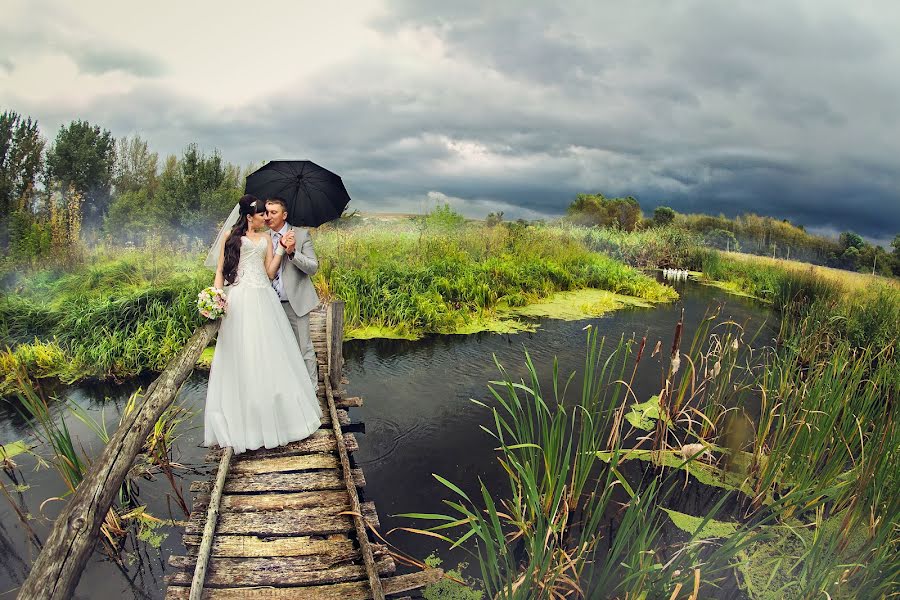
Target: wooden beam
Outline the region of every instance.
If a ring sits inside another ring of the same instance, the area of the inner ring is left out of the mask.
[[[326,315],[326,327],[328,358],[328,373],[332,390],[337,390],[341,389],[343,363],[342,346],[344,331],[344,301],[337,300],[327,304]]]
[[[126,415],[99,457],[95,461],[57,519],[18,596],[19,600],[64,600],[72,597],[83,570],[95,547],[102,522],[137,455],[162,413],[171,405],[178,391],[191,372],[201,353],[213,339],[220,324],[218,320],[206,324],[197,329],[188,342],[149,388],[141,405]]]
[[[217,475],[210,499],[207,511],[206,523],[201,540],[192,581],[189,600],[200,600],[203,588],[219,512],[220,502],[231,459],[234,453],[232,447],[227,447],[224,452],[220,461]]]

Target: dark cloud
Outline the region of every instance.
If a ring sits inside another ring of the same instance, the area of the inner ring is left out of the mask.
[[[870,12],[864,6],[830,1],[750,2],[612,2],[534,3],[393,1],[372,25],[390,47],[382,53],[368,52],[244,106],[215,109],[150,80],[129,93],[100,96],[74,116],[58,106],[38,107],[42,122],[61,122],[77,116],[98,120],[118,134],[139,132],[164,152],[177,152],[193,140],[208,150],[219,147],[226,159],[243,164],[275,158],[311,158],[341,173],[355,199],[366,206],[418,209],[418,200],[436,191],[485,212],[492,202],[530,214],[559,215],[578,191],[637,196],[647,213],[661,203],[682,211],[736,214],[751,211],[797,222],[822,231],[856,230],[873,239],[890,239],[900,228],[900,195],[898,122],[900,49],[892,26],[900,24],[900,8],[887,3]],[[152,58],[92,46],[76,60],[84,71],[120,69],[149,76],[162,72]],[[410,38],[422,40],[422,55],[400,54]]]
[[[120,71],[140,77],[155,77],[165,74],[164,64],[153,56],[127,48],[105,46],[90,42],[82,42],[78,44],[72,43],[66,44],[63,51],[69,55],[78,66],[81,71],[85,73],[98,75],[110,72]]]

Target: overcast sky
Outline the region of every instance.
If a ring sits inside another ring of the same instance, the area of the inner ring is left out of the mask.
[[[662,203],[681,211],[735,214],[748,211],[790,219],[822,233],[852,229],[882,243],[900,230],[900,2],[801,0],[704,1],[672,0],[558,2],[421,1],[179,1],[135,2],[0,0],[0,107],[36,117],[49,139],[63,123],[82,117],[119,135],[141,134],[160,154],[179,153],[190,141],[241,165],[279,158],[309,158],[341,174],[359,210],[418,211],[446,198],[466,215],[481,216],[494,210],[528,218],[562,213],[577,191],[636,196],[647,213]]]

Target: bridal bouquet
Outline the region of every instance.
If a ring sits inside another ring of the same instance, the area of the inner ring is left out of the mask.
[[[227,299],[223,290],[212,287],[207,287],[198,294],[197,306],[200,314],[207,319],[214,320],[222,317],[226,313],[227,303]]]

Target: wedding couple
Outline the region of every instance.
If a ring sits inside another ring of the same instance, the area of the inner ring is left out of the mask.
[[[222,319],[210,372],[206,403],[204,445],[231,446],[236,454],[262,447],[271,448],[308,437],[321,425],[322,413],[317,398],[317,366],[309,330],[309,313],[320,303],[311,280],[319,266],[308,231],[287,225],[288,212],[285,201],[279,198],[259,199],[251,195],[244,195],[227,220],[207,260],[207,265],[216,264],[215,287],[227,291],[227,312]]]

